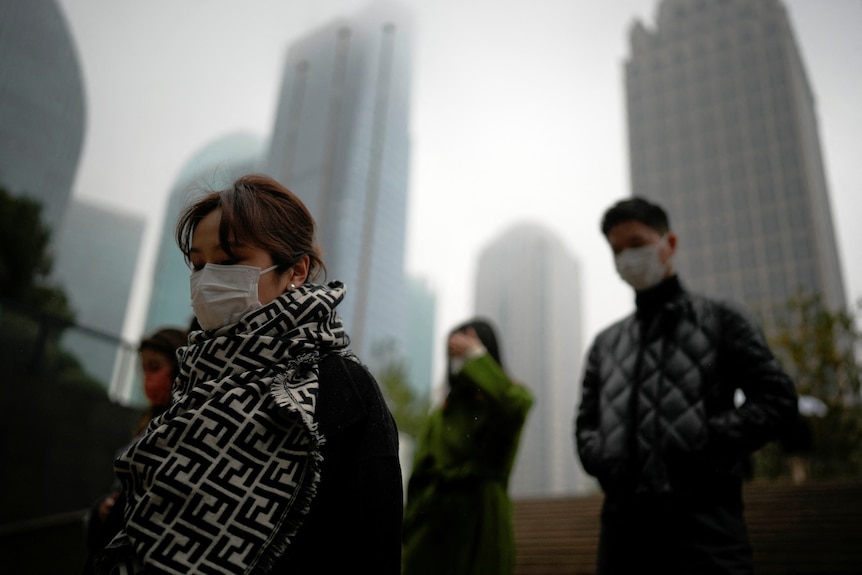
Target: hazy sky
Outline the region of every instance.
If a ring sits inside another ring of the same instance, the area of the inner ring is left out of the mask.
[[[658,0],[522,0],[411,0],[415,22],[407,267],[410,272],[429,279],[438,299],[437,364],[442,363],[442,333],[472,313],[476,257],[485,245],[518,221],[539,221],[557,235],[581,264],[582,282],[571,289],[584,308],[584,340],[588,343],[598,330],[633,309],[632,292],[616,277],[610,255],[597,227],[602,211],[613,201],[630,194],[622,67],[628,52],[628,28],[636,18],[653,27]],[[359,0],[147,0],[59,0],[77,45],[85,83],[88,121],[82,159],[73,192],[147,218],[147,243],[135,282],[134,307],[124,334],[132,341],[140,336],[152,264],[152,244],[161,227],[161,209],[182,167],[204,146],[232,132],[249,132],[269,141],[286,49],[292,40],[336,16],[352,15],[367,3]],[[848,296],[852,301],[862,297],[862,267],[854,251],[862,242],[862,3],[858,0],[786,0],[816,99],[826,171]],[[510,282],[529,282],[512,261]]]

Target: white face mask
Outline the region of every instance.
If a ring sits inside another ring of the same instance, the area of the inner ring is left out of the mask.
[[[648,289],[660,283],[668,273],[668,265],[661,262],[660,251],[666,240],[666,235],[659,242],[636,248],[631,248],[624,250],[615,256],[615,263],[619,276],[637,291]]]
[[[258,283],[261,276],[276,268],[277,264],[263,270],[255,266],[235,265],[223,265],[207,263],[202,269],[193,272],[190,277],[191,301],[195,316],[203,329],[210,330],[238,322],[246,313],[261,307],[258,294]]]

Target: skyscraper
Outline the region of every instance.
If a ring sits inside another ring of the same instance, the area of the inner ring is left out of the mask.
[[[404,255],[409,153],[408,119],[409,113],[411,31],[409,16],[396,4],[375,4],[356,17],[337,20],[307,35],[289,48],[267,167],[267,172],[290,188],[306,203],[316,220],[328,278],[344,281],[348,290],[345,300],[339,308],[357,353],[372,361],[374,346],[383,343],[401,346],[405,331],[405,284]]]
[[[432,361],[434,353],[435,318],[436,304],[434,293],[425,279],[412,276],[407,278],[408,324],[405,340],[405,352],[407,364],[408,382],[414,392],[421,396],[430,397],[432,392]]]
[[[630,56],[625,65],[632,193],[658,201],[668,209],[671,221],[680,238],[676,264],[689,288],[742,301],[768,321],[772,311],[800,289],[821,294],[827,306],[845,308],[846,302],[821,154],[814,97],[786,9],[779,0],[665,0],[660,4],[654,31],[637,22],[630,28]]]
[[[143,219],[73,197],[66,211],[56,242],[55,275],[65,291],[76,314],[76,326],[63,334],[63,346],[75,354],[89,373],[102,382],[115,398],[117,391],[113,376],[117,362],[123,360],[123,350],[118,346],[126,317],[135,269],[140,251],[144,228]]]
[[[176,243],[175,234],[177,220],[184,207],[208,190],[222,189],[241,175],[258,171],[263,163],[264,144],[258,137],[245,133],[232,133],[218,139],[197,152],[183,167],[170,193],[163,217],[153,274],[153,282],[145,327],[147,333],[165,326],[177,325],[187,327],[190,323],[193,315],[190,305],[189,269]]]
[[[26,2],[4,2],[0,10],[0,184],[16,195],[25,195],[42,202],[42,219],[52,231],[55,245],[57,232],[70,197],[84,138],[85,118],[84,86],[73,40],[62,12],[54,0],[34,0]]]
[[[524,429],[511,482],[511,493],[515,496],[544,496],[576,493],[585,489],[588,484],[573,449],[573,418],[579,395],[583,347],[579,265],[559,239],[546,229],[535,224],[520,224],[504,232],[480,253],[476,279],[475,314],[490,319],[499,330],[504,368],[511,377],[529,387],[536,399]],[[513,262],[517,262],[519,272],[514,280],[512,275]]]

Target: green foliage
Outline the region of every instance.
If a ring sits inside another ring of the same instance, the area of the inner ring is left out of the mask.
[[[859,364],[855,355],[855,347],[860,338],[853,315],[844,310],[834,311],[826,309],[820,296],[800,292],[789,300],[777,316],[775,332],[772,341],[790,374],[795,378],[799,395],[814,395],[831,406],[859,400],[862,389]]]
[[[8,305],[0,306],[0,360],[6,372],[6,385],[17,385],[14,381],[31,382],[36,378],[47,378],[60,385],[72,385],[105,395],[104,386],[86,373],[78,359],[60,347],[57,343],[59,334],[65,326],[65,322],[58,325],[49,315],[27,308],[17,309]]]
[[[379,383],[400,432],[416,440],[428,416],[430,403],[427,395],[418,394],[409,384],[408,370],[403,360],[397,354],[394,346],[390,341],[376,346],[372,353],[375,368],[375,376]]]
[[[0,262],[0,294],[6,297],[19,298],[23,297],[30,286],[36,283],[35,279],[50,272],[52,263],[47,253],[51,233],[41,222],[41,205],[36,201],[28,198],[12,196],[5,188],[0,188],[0,244],[3,250]]]
[[[41,220],[42,205],[30,198],[14,196],[4,187],[0,187],[0,298],[15,301],[22,305],[45,312],[63,322],[70,323],[75,320],[64,291],[59,287],[49,283],[48,279],[53,263],[49,252],[50,240],[50,231]]]
[[[773,348],[796,384],[799,395],[817,398],[827,406],[827,413],[822,416],[807,416],[802,419],[809,427],[812,437],[811,448],[799,454],[807,460],[812,478],[819,479],[862,476],[862,370],[856,353],[860,338],[855,315],[843,310],[833,311],[826,308],[820,296],[815,294],[798,293],[779,309],[770,339]],[[785,475],[789,472],[787,456],[793,452],[778,445],[767,446],[757,456],[756,475],[770,477]]]
[[[0,357],[10,379],[16,374],[23,380],[35,377],[37,372],[60,384],[71,384],[104,393],[101,386],[86,373],[77,359],[59,347],[58,340],[63,331],[75,321],[63,289],[48,282],[53,263],[49,252],[51,232],[41,220],[42,205],[30,198],[15,196],[0,185],[0,304]]]

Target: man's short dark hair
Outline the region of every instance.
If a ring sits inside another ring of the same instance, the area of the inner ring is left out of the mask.
[[[608,209],[603,216],[601,224],[601,231],[606,237],[611,229],[618,224],[630,221],[638,221],[648,226],[663,235],[669,231],[670,226],[668,217],[664,209],[660,206],[640,197],[633,197],[618,202]]]

